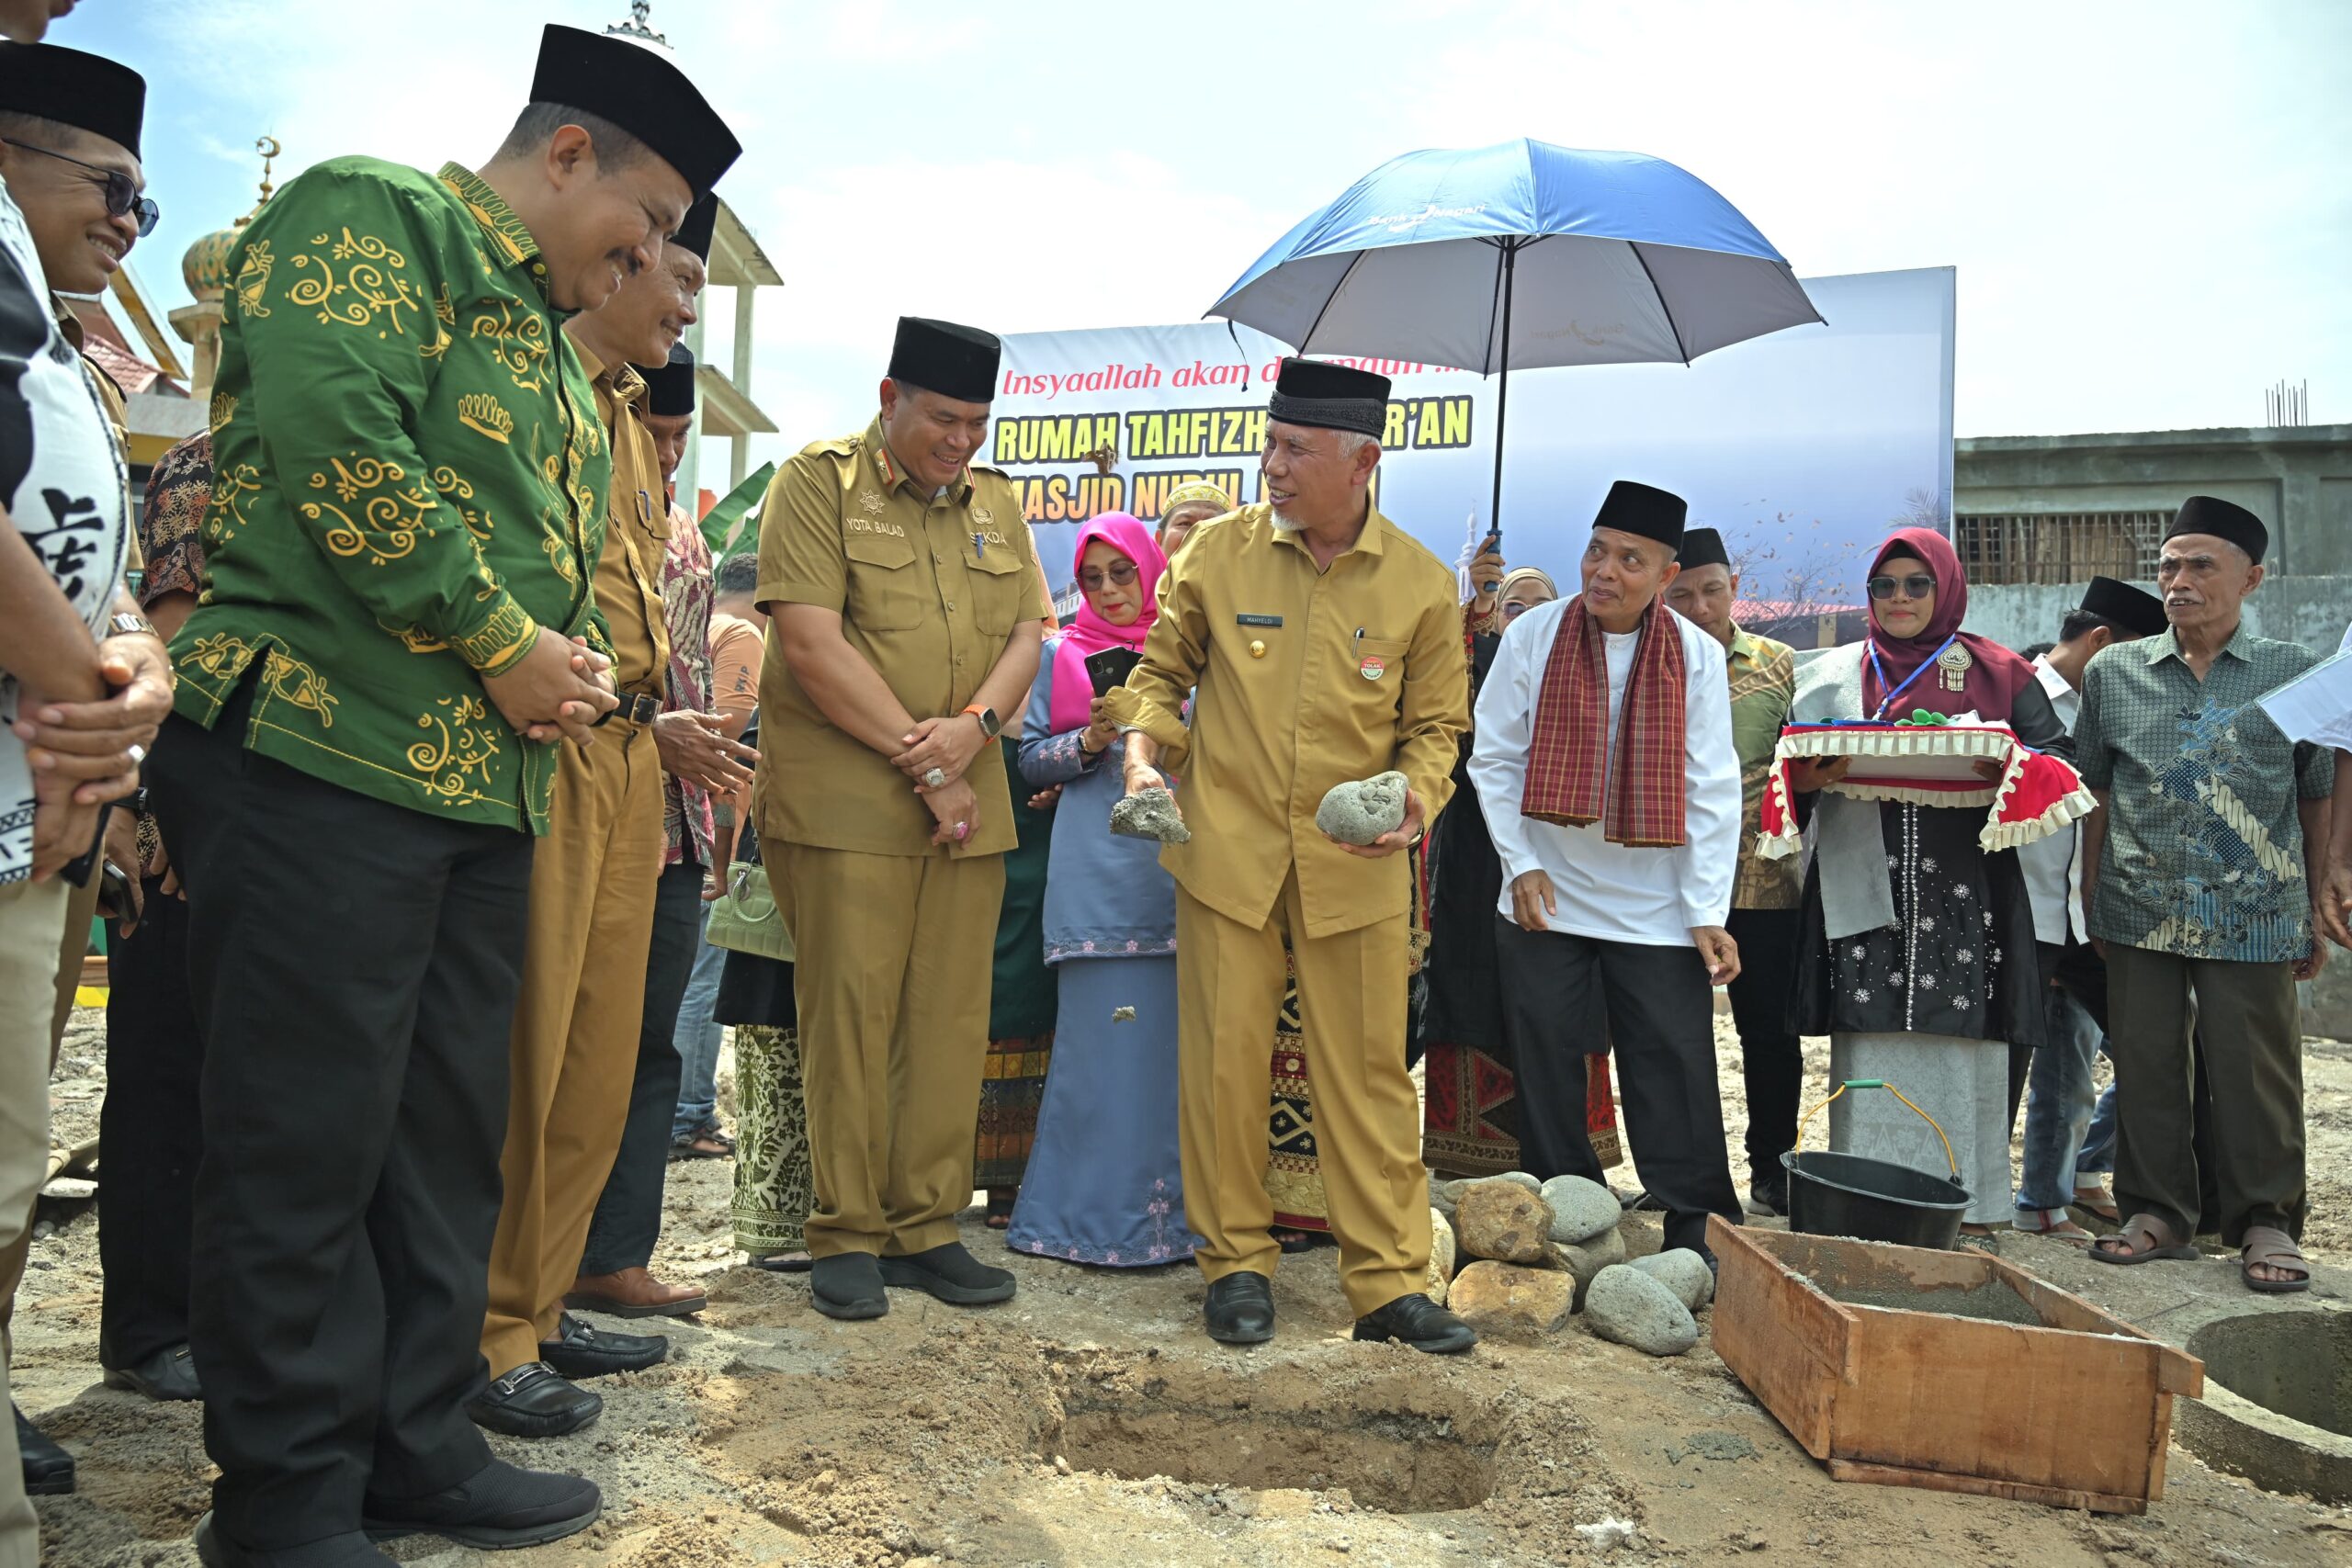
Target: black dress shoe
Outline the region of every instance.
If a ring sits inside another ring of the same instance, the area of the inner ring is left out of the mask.
[[[1776,1178],[1757,1177],[1751,1183],[1747,1209],[1752,1213],[1771,1217],[1785,1217],[1789,1208],[1789,1190],[1786,1177],[1776,1174]]]
[[[1008,1270],[981,1264],[958,1242],[952,1242],[914,1254],[879,1258],[878,1270],[884,1285],[922,1290],[950,1304],[973,1305],[996,1303],[1011,1299],[1016,1292],[1016,1278]]]
[[[211,1512],[202,1515],[194,1530],[194,1543],[199,1562],[207,1568],[396,1568],[395,1560],[376,1549],[363,1533],[350,1532],[288,1549],[264,1551],[237,1544],[217,1527]]]
[[[594,1483],[572,1475],[526,1470],[495,1459],[466,1482],[426,1497],[397,1500],[368,1497],[362,1503],[363,1527],[371,1539],[381,1540],[420,1533],[435,1534],[461,1544],[495,1550],[533,1546],[571,1536],[595,1522],[601,1512],[601,1492]]]
[[[860,1251],[816,1258],[811,1267],[812,1304],[819,1313],[841,1320],[861,1320],[880,1317],[888,1311],[883,1279],[876,1258]]]
[[[1432,1302],[1427,1295],[1416,1292],[1400,1297],[1356,1321],[1352,1337],[1359,1341],[1383,1342],[1394,1339],[1425,1353],[1448,1354],[1467,1351],[1478,1342],[1476,1332],[1460,1317]]]
[[[28,1495],[55,1495],[72,1494],[75,1489],[75,1461],[73,1456],[53,1441],[10,1402],[21,1461],[23,1490]]]
[[[130,1366],[105,1371],[103,1380],[107,1387],[130,1390],[156,1402],[196,1401],[203,1397],[201,1384],[193,1367],[189,1347],[184,1344],[161,1350]]]
[[[519,1438],[544,1438],[568,1434],[591,1424],[602,1411],[601,1396],[570,1383],[543,1362],[527,1363],[490,1382],[482,1393],[468,1403],[467,1413],[476,1424],[492,1431]]]
[[[1621,1200],[1621,1207],[1623,1212],[1667,1213],[1667,1204],[1645,1189]]]
[[[1209,1337],[1226,1344],[1252,1344],[1265,1342],[1273,1337],[1275,1315],[1270,1280],[1265,1275],[1243,1270],[1222,1277],[1209,1285],[1204,1306],[1204,1319]]]
[[[665,1359],[670,1343],[665,1337],[629,1335],[596,1329],[567,1312],[560,1316],[557,1337],[540,1342],[543,1362],[565,1378],[579,1379],[646,1369]]]

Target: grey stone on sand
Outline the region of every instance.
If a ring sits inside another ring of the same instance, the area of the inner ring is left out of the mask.
[[[1406,816],[1408,784],[1402,773],[1391,771],[1363,781],[1350,781],[1331,787],[1318,806],[1316,821],[1321,830],[1344,843],[1365,846],[1401,827]]]
[[[1664,1283],[1693,1314],[1712,1302],[1715,1285],[1714,1276],[1700,1254],[1689,1248],[1677,1248],[1633,1260],[1630,1266]]]
[[[1700,1337],[1694,1317],[1668,1286],[1651,1275],[1624,1264],[1603,1269],[1589,1289],[1583,1313],[1588,1324],[1598,1337],[1660,1357],[1680,1355],[1692,1348]]]
[[[1551,1239],[1566,1245],[1585,1244],[1603,1231],[1616,1228],[1623,1218],[1623,1209],[1613,1193],[1600,1184],[1578,1176],[1563,1174],[1541,1184],[1540,1194],[1553,1209],[1555,1220]]]
[[[1627,1261],[1627,1247],[1622,1231],[1612,1227],[1579,1245],[1555,1245],[1553,1250],[1556,1266],[1571,1274],[1576,1281],[1577,1308],[1581,1309],[1591,1282],[1603,1269]]]
[[[1482,1179],[1506,1182],[1519,1186],[1532,1193],[1541,1194],[1543,1184],[1541,1180],[1526,1171],[1512,1171]]]
[[[1475,1183],[1462,1197],[1453,1223],[1461,1252],[1468,1257],[1541,1268],[1551,1264],[1549,1235],[1552,1216],[1540,1197],[1511,1183],[1490,1180]]]
[[[1454,1217],[1458,1206],[1460,1192],[1469,1185],[1465,1181],[1445,1180],[1432,1174],[1429,1179],[1430,1201],[1433,1210],[1450,1221]]]
[[[1175,845],[1188,842],[1191,835],[1178,810],[1170,792],[1163,786],[1153,786],[1121,798],[1113,807],[1110,822],[1112,832]]]

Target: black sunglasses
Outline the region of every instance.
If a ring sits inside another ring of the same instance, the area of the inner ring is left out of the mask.
[[[1138,570],[1131,560],[1120,560],[1113,563],[1106,569],[1088,569],[1080,572],[1080,581],[1084,588],[1091,592],[1101,592],[1106,584],[1106,570],[1108,583],[1123,587],[1135,582]]]
[[[1914,574],[1900,579],[1888,575],[1873,576],[1868,580],[1867,587],[1870,597],[1875,600],[1886,600],[1894,598],[1899,586],[1906,596],[1913,599],[1924,598],[1933,592],[1936,586],[1936,580],[1928,574]]]
[[[40,146],[2,137],[0,142],[56,159],[94,174],[104,186],[106,208],[109,217],[137,216],[139,236],[150,236],[161,219],[157,202],[141,195],[139,186],[127,175]]]

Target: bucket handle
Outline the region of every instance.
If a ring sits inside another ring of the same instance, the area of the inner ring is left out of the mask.
[[[1849,1089],[1884,1089],[1929,1124],[1944,1148],[1955,1185],[1960,1181],[1957,1164],[1947,1136],[1938,1122],[1894,1085],[1883,1079],[1843,1080],[1828,1098],[1805,1113],[1800,1122],[1796,1147],[1802,1148],[1805,1127],[1810,1121]]]

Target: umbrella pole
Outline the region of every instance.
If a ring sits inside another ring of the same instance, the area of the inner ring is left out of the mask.
[[[1504,434],[1507,417],[1511,300],[1517,244],[1509,239],[1499,242],[1503,255],[1503,297],[1501,319],[1502,362],[1497,408],[1492,498],[1490,508],[1490,532],[1500,532],[1500,496],[1503,479]]]

